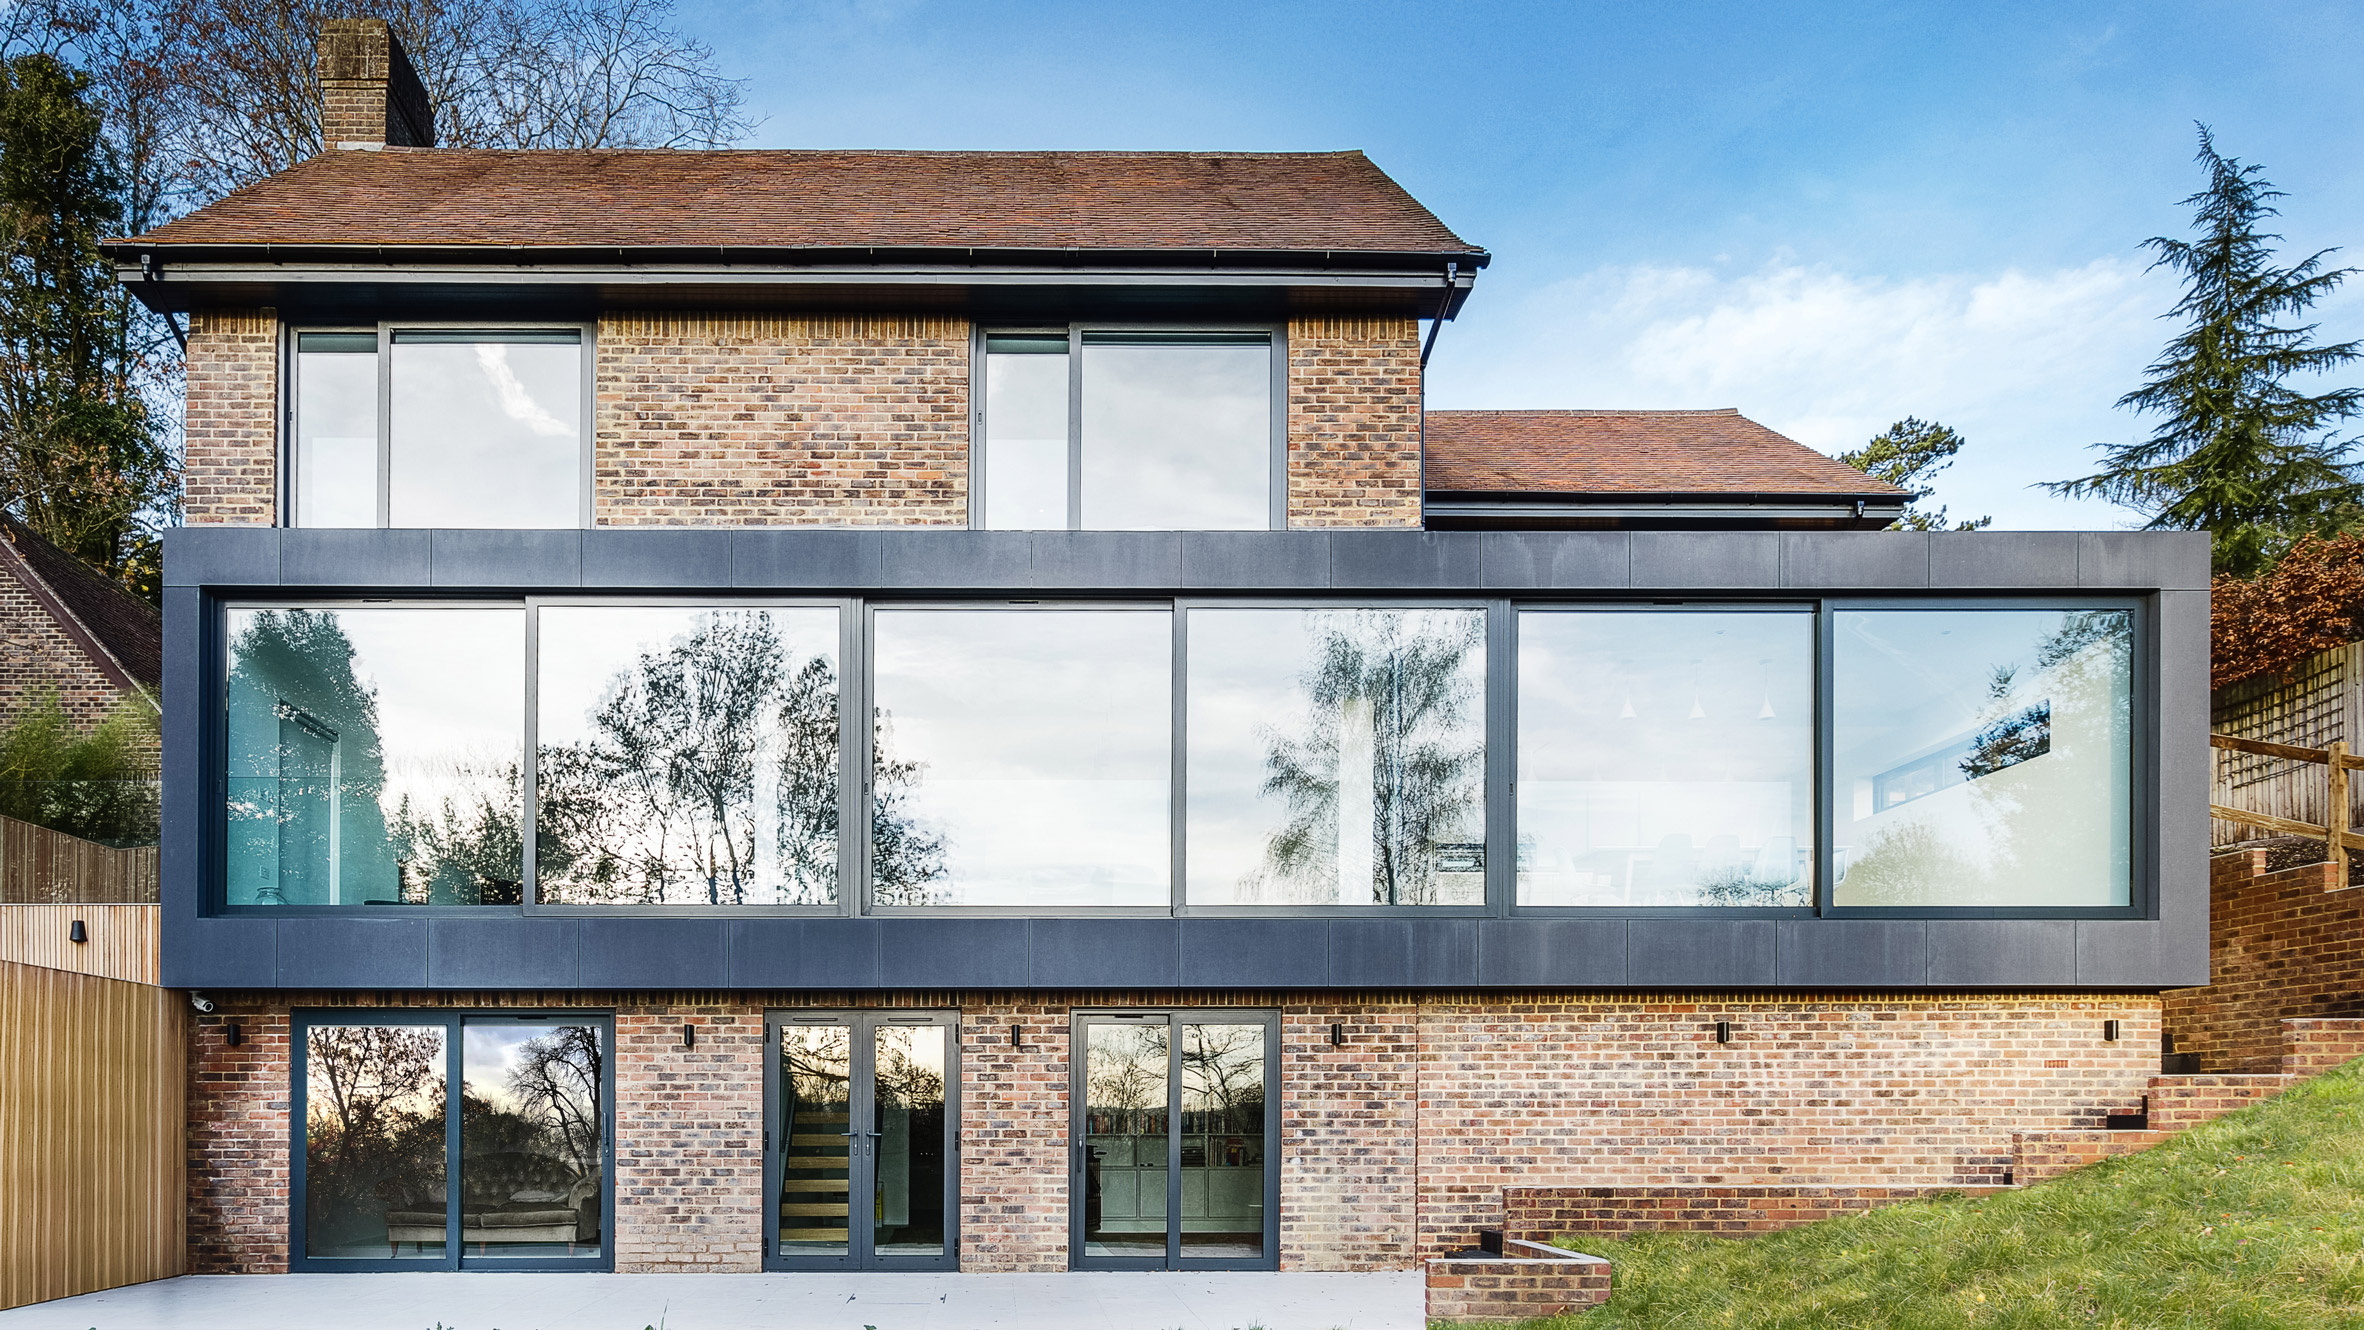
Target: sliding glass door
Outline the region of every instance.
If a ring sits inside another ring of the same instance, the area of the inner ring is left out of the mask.
[[[422,1013],[375,1009],[298,1014],[295,1034],[295,1104],[303,1129],[293,1150],[294,1205],[291,1265],[297,1269],[609,1268],[612,1219],[608,1057],[613,1030],[606,1016]]]
[[[801,1013],[773,1016],[767,1023],[766,1095],[767,1264],[776,1269],[948,1270],[956,1268],[958,1018],[936,1013]]]
[[[1076,1017],[1072,1184],[1074,1264],[1080,1268],[1276,1268],[1277,1175],[1268,1148],[1277,1135],[1277,1018],[1267,1013],[1219,1011],[1084,1014]]]

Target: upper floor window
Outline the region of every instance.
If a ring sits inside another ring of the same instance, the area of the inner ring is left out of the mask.
[[[1155,330],[1071,328],[1065,331],[988,333],[984,339],[982,411],[974,479],[974,521],[988,530],[1269,530],[1283,525],[1277,336],[1269,331]]]
[[[372,332],[313,331],[296,334],[290,458],[290,525],[313,527],[563,528],[583,525],[587,505],[584,334],[576,328],[504,329],[391,328]]]

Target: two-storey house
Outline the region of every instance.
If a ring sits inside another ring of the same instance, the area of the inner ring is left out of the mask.
[[[166,545],[163,980],[210,1003],[189,1051],[192,1266],[200,1270],[1390,1268],[1469,1243],[1517,1186],[1999,1182],[2014,1131],[2091,1126],[2132,1106],[2159,1062],[2158,989],[2205,981],[2207,541],[2173,534],[1882,533],[1902,496],[1731,412],[1423,412],[1423,359],[1489,260],[1359,154],[439,150],[382,25],[337,26],[324,154],[109,252],[141,301],[188,321],[187,524]]]

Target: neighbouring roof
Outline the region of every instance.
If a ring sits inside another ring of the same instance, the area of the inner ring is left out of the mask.
[[[0,516],[0,564],[44,604],[60,626],[120,688],[144,688],[153,695],[160,682],[161,619],[156,609],[38,535],[14,518]]]
[[[1890,506],[1905,501],[1906,493],[1726,408],[1705,410],[1436,410],[1426,414],[1426,487],[1429,492],[1547,499],[1592,496],[1665,496],[1865,499]]]
[[[1454,257],[1482,266],[1485,252],[1463,241],[1360,152],[1301,153],[510,150],[388,148],[326,152],[131,241],[109,242],[119,256],[128,247],[453,248],[467,250],[736,250],[1204,251]]]

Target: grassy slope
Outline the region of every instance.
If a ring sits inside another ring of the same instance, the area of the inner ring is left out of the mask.
[[[1901,1330],[1941,1327],[2273,1328],[2364,1327],[2364,1060],[2252,1108],[2197,1128],[2157,1148],[2019,1191],[1978,1200],[1956,1197],[1903,1205],[1745,1240],[1667,1234],[1565,1242],[1612,1261],[1616,1290],[1607,1306],[1589,1313],[1526,1323],[1533,1330],[1640,1330],[1644,1327],[1855,1327]]]

